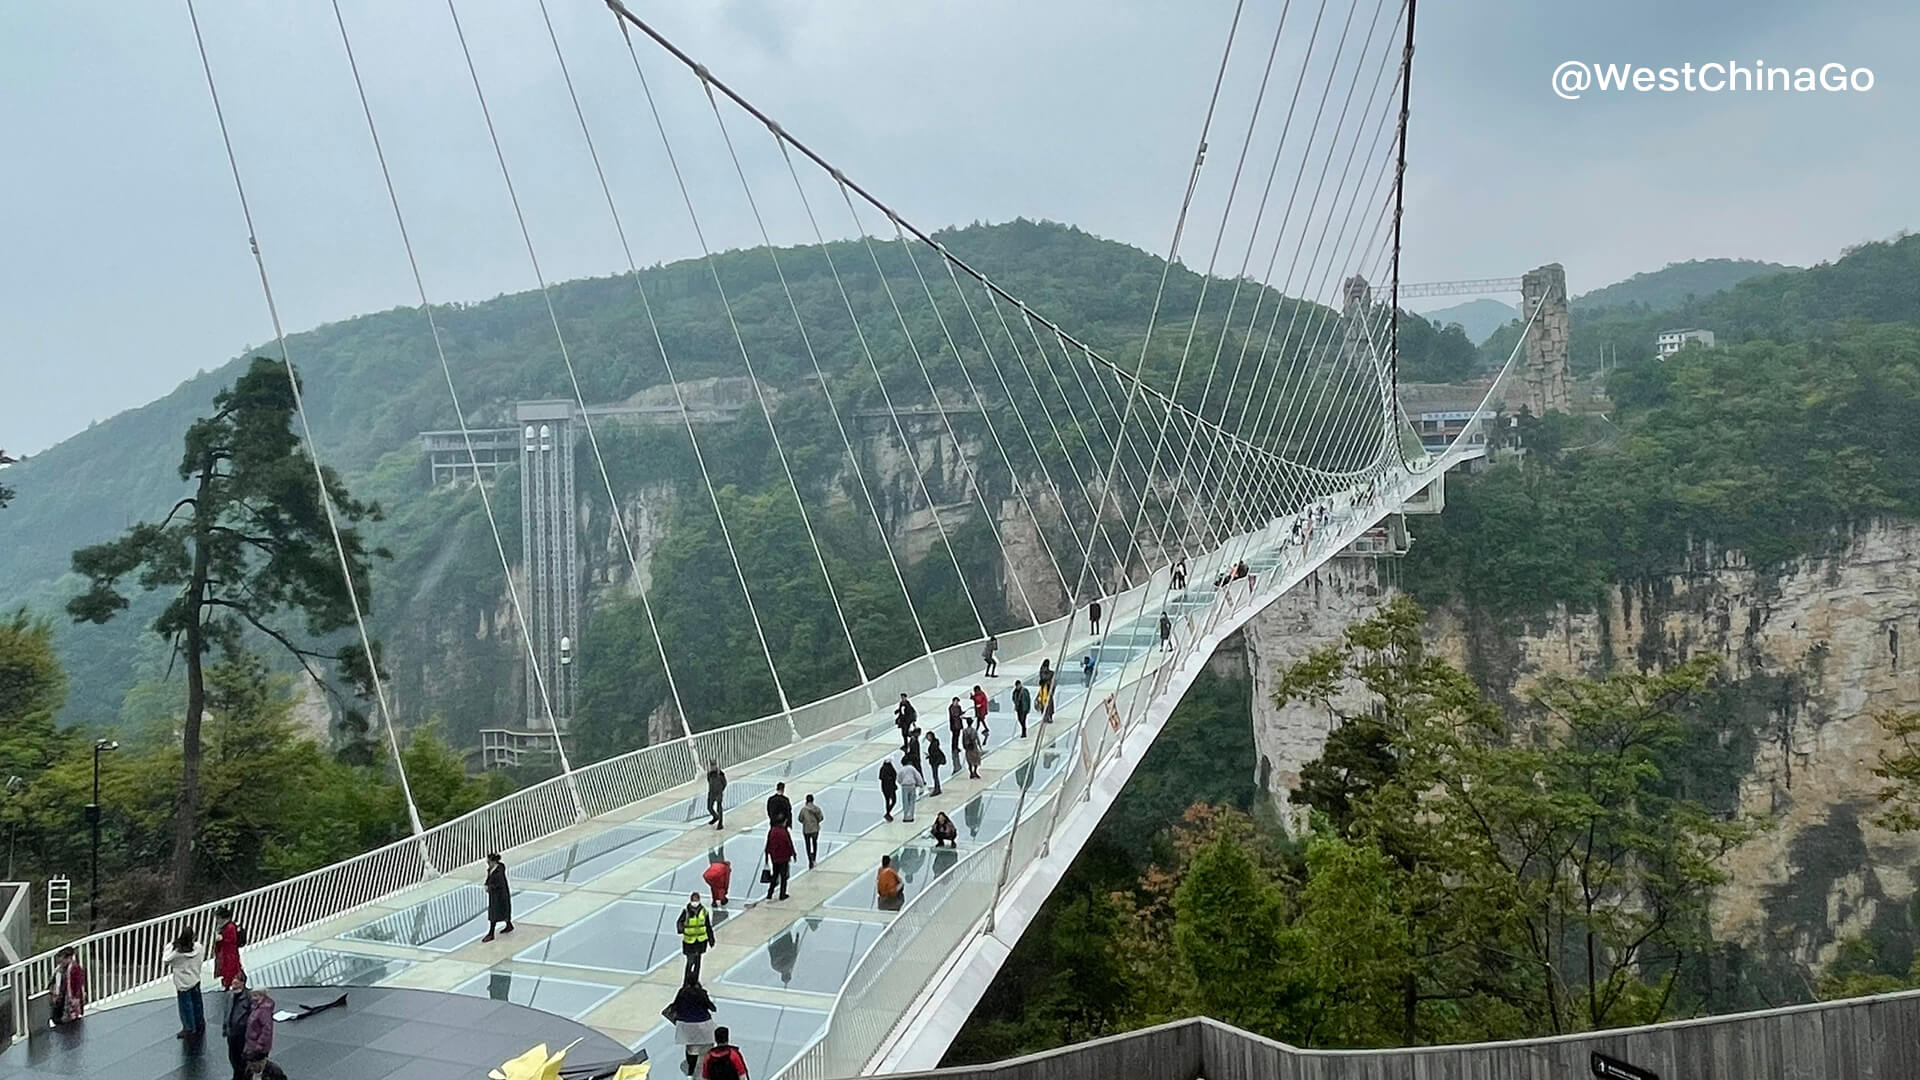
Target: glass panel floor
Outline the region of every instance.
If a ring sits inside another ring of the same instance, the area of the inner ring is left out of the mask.
[[[485,889],[478,884],[467,884],[447,894],[394,913],[341,935],[342,939],[414,946],[444,952],[454,951],[483,937],[487,929],[487,899]],[[513,906],[515,917],[522,918],[555,899],[557,894],[529,890],[513,892]]]
[[[852,742],[835,742],[807,750],[785,761],[776,763],[758,771],[752,776],[778,781],[805,774],[848,754],[862,744]]]
[[[370,985],[399,974],[413,965],[409,960],[371,956],[321,948],[308,948],[277,961],[249,970],[249,979],[252,985],[262,989],[303,985],[330,986]]]
[[[898,906],[934,886],[940,877],[958,863],[962,853],[958,849],[945,847],[935,848],[923,841],[898,847],[892,854],[893,864],[904,881],[904,896],[890,908],[882,908],[877,894],[875,877],[878,867],[854,880],[826,901],[828,907],[867,911],[897,910]]]
[[[519,863],[515,869],[525,879],[575,884],[587,883],[658,848],[681,835],[677,829],[636,826],[616,826],[603,833],[585,838],[567,847],[531,857]]]
[[[545,940],[514,955],[516,961],[639,974],[646,973],[671,958],[682,957],[681,936],[675,925],[683,904],[621,899],[565,928]],[[723,909],[707,908],[717,930],[725,925],[728,913]]]
[[[807,915],[727,971],[718,982],[722,984],[749,985],[833,996],[840,990],[854,966],[886,924]]]
[[[824,815],[823,832],[850,835],[862,834],[882,823],[884,818],[884,801],[878,785],[878,764],[864,770],[860,777],[823,788],[813,794]],[[803,803],[796,800],[796,810]]]
[[[492,970],[481,974],[453,989],[454,993],[523,1005],[577,1020],[619,992],[620,986],[519,972]]]
[[[761,800],[773,790],[774,781],[750,778],[730,779],[723,796],[723,809],[729,812],[739,810]],[[649,823],[666,824],[681,824],[707,820],[706,793],[702,782],[700,793],[686,801],[648,815],[642,820]]]
[[[1041,751],[1038,757],[1039,776],[1043,787],[1065,767],[1076,745],[1077,729],[1055,739],[1049,747]],[[996,789],[1006,792],[1016,792],[1023,787],[1029,787],[1034,771],[1034,762],[1027,759],[1002,776],[994,785]]]
[[[765,835],[758,831],[737,835],[705,853],[683,862],[672,871],[645,884],[637,891],[685,895],[694,892],[707,893],[708,888],[703,876],[708,866],[724,858],[732,862],[731,896],[751,898],[761,887],[758,874],[764,866]],[[796,829],[792,835],[797,857],[790,869],[790,881],[799,877],[808,870],[803,838]],[[819,842],[819,858],[824,859],[847,843],[846,839],[822,835]]]
[[[748,1067],[749,1077],[771,1078],[801,1054],[824,1030],[829,1014],[824,1011],[738,1000],[715,996],[715,1024],[728,1027],[731,1041],[739,1047]],[[653,1065],[653,1076],[661,1080],[687,1074],[683,1049],[674,1042],[674,1026],[664,1022],[651,1029],[633,1048],[646,1050]]]

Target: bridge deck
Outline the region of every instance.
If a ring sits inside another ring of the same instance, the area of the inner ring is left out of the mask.
[[[396,892],[247,951],[247,966],[257,985],[369,984],[444,990],[508,1000],[576,1019],[666,1062],[678,1062],[670,1027],[659,1015],[681,981],[683,962],[673,920],[710,860],[724,856],[733,862],[734,894],[701,975],[756,1076],[771,1078],[821,1037],[844,984],[895,913],[877,910],[872,884],[881,855],[894,854],[912,900],[962,877],[948,871],[1007,833],[1021,807],[1021,786],[1029,788],[1021,834],[1049,827],[1035,812],[1074,767],[1100,761],[1115,740],[1098,702],[1115,693],[1124,712],[1135,687],[1185,651],[1160,652],[1156,624],[1163,606],[1175,620],[1177,646],[1193,642],[1196,626],[1223,597],[1206,580],[1132,613],[1095,640],[1080,613],[1061,678],[1054,725],[1030,718],[1031,739],[1020,739],[1007,696],[1016,677],[1031,683],[1046,649],[1003,658],[997,678],[971,676],[913,696],[923,730],[945,733],[946,703],[980,683],[995,703],[979,780],[943,774],[941,796],[923,793],[914,822],[883,820],[877,765],[900,746],[888,707],[730,768],[725,827],[707,824],[703,781],[681,785],[506,852],[518,929],[486,943],[480,867],[470,867]],[[813,793],[827,814],[817,868],[796,861],[789,900],[767,900],[757,877],[766,829],[764,799],[783,780],[796,806]],[[1384,502],[1337,512],[1316,542],[1303,549],[1275,542],[1282,530],[1269,526],[1264,546],[1245,557],[1260,585],[1298,579],[1389,508]],[[938,811],[947,811],[959,829],[958,850],[935,852],[928,831]],[[949,959],[943,948],[920,959],[917,994],[936,981]],[[1098,649],[1101,657],[1089,709],[1077,658]],[[1236,581],[1224,590],[1235,607],[1256,590]],[[1212,557],[1195,561],[1195,575],[1214,573]],[[932,898],[922,909],[961,912]],[[158,985],[130,997],[161,996]]]

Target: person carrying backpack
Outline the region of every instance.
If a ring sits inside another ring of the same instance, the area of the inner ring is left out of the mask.
[[[978,771],[982,756],[980,733],[970,724],[962,734],[963,750],[969,773],[969,778],[978,779],[980,775]]]
[[[948,715],[950,734],[950,753],[956,761],[962,752],[960,744],[961,731],[965,723],[965,713],[958,697],[952,697],[949,707]]]
[[[931,781],[931,796],[938,797],[942,792],[940,781],[940,770],[947,760],[936,734],[927,732],[925,759]]]
[[[714,1030],[715,1044],[702,1059],[700,1073],[701,1080],[750,1080],[748,1068],[738,1048],[730,1044],[730,1030],[722,1025]]]

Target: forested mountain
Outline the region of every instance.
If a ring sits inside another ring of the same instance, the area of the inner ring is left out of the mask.
[[[1757,260],[1707,259],[1667,264],[1662,270],[1639,273],[1630,278],[1572,298],[1571,309],[1590,313],[1612,308],[1632,308],[1647,312],[1665,311],[1728,290],[1750,278],[1792,271],[1797,268]]]
[[[1060,365],[1059,345],[1044,335],[1037,347],[1014,312],[973,286],[962,292],[920,251],[918,269],[900,244],[852,242],[783,250],[778,259],[808,332],[803,342],[766,250],[723,253],[716,266],[759,378],[785,396],[774,417],[805,484],[832,484],[840,459],[839,442],[816,391],[809,346],[843,411],[880,407],[882,392],[865,359],[869,348],[896,404],[925,403],[931,377],[944,401],[971,402],[961,363],[980,372],[984,350],[1050,350]],[[320,455],[387,513],[368,535],[395,555],[375,570],[374,620],[385,637],[491,625],[502,605],[504,582],[478,501],[469,493],[431,490],[414,441],[418,432],[457,425],[425,320],[416,309],[397,309],[319,327],[292,337]],[[0,518],[0,611],[19,605],[53,614],[73,587],[65,578],[71,551],[163,514],[183,490],[177,475],[180,435],[250,354],[189,381],[162,400],[104,421],[7,472],[18,497]],[[688,261],[643,271],[644,299],[627,276],[556,285],[553,298],[585,402],[615,402],[667,381],[655,324],[680,381],[744,374],[728,319],[704,262]],[[1060,225],[1020,221],[943,231],[941,241],[1094,347],[1116,357],[1134,356],[1163,264],[1143,252]],[[516,400],[574,396],[539,294],[521,293],[439,310],[440,328],[469,424],[498,425]],[[65,718],[103,724],[121,716],[124,695],[138,679],[165,675],[167,650],[128,618],[83,630],[56,619],[55,641],[74,678]],[[757,411],[708,438],[716,479],[743,500],[736,513],[768,515],[756,535],[784,553],[805,542]],[[648,484],[694,474],[685,434],[607,427],[605,455],[617,495],[630,499]],[[439,690],[423,680],[404,686],[413,717],[440,710],[462,737],[510,698],[491,668],[514,666],[497,642],[460,661],[488,674],[496,689]],[[744,646],[745,613],[724,608],[739,591],[716,579],[688,592],[689,651],[719,664]],[[852,669],[810,638],[813,618],[831,609],[816,571],[799,565],[793,603],[813,615],[790,624],[795,665],[807,690],[833,684]],[[1200,276],[1174,268],[1146,375],[1170,386],[1184,320],[1199,298]],[[666,565],[715,568],[707,542],[719,543],[711,511],[696,505],[680,518]],[[770,682],[713,679],[722,694],[710,712],[735,718],[774,699]],[[895,623],[902,605],[876,585],[868,637],[892,646],[915,640]],[[877,567],[881,553],[855,513],[842,513],[835,551]],[[510,477],[498,500],[510,558],[517,558],[518,509]],[[1201,319],[1215,327],[1229,290],[1222,288]],[[1042,454],[1085,454],[1081,447],[1049,444]],[[609,542],[603,498],[595,540]],[[1181,393],[1197,404],[1200,380],[1189,380]],[[793,560],[768,557],[763,564],[785,571]],[[1008,347],[1002,316],[1020,336]],[[992,336],[981,345],[972,317]]]
[[[1178,820],[1163,811],[1141,822],[1130,785],[995,981],[947,1063],[990,1060],[1202,1012],[1299,1045],[1364,1047],[1537,1035],[1903,988],[1920,981],[1920,931],[1909,899],[1914,828],[1920,708],[1901,649],[1912,621],[1916,555],[1901,547],[1920,511],[1920,245],[1905,236],[1804,271],[1754,278],[1672,313],[1574,312],[1575,350],[1603,332],[1620,338],[1620,364],[1608,380],[1616,438],[1592,443],[1580,417],[1522,421],[1523,453],[1477,476],[1449,478],[1446,513],[1414,520],[1410,555],[1374,579],[1324,578],[1268,631],[1306,651],[1311,609],[1358,580],[1402,588],[1439,609],[1464,665],[1446,662],[1403,600],[1271,675],[1288,734],[1330,732],[1287,783],[1306,830],[1283,831],[1262,795],[1217,781],[1265,755],[1238,740],[1242,682],[1197,684],[1140,771],[1206,798]],[[1714,328],[1721,346],[1652,359],[1653,328],[1670,324]],[[1852,591],[1810,609],[1806,599],[1840,587],[1838,553],[1867,535],[1876,560],[1852,567]],[[1592,875],[1608,882],[1561,916],[1557,874]],[[1769,600],[1794,573],[1793,601],[1763,633]],[[1334,692],[1344,674],[1372,692]],[[1774,665],[1783,638],[1798,668]],[[1528,866],[1515,853],[1559,852]],[[1716,570],[1740,592],[1716,592]]]

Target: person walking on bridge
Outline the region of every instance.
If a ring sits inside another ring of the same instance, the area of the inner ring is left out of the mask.
[[[807,794],[798,813],[798,819],[802,828],[804,845],[810,870],[817,864],[819,838],[824,818],[824,813],[812,794]]]
[[[698,892],[692,892],[686,906],[676,919],[676,927],[682,938],[685,959],[684,984],[695,984],[699,980],[703,955],[715,944],[713,915],[701,905]]]
[[[511,933],[514,929],[511,914],[511,893],[503,861],[498,853],[489,853],[486,858],[487,867],[484,885],[487,897],[488,931],[481,941],[488,942],[495,940],[495,924],[505,924],[500,929],[500,933]]]
[[[970,779],[980,779],[978,770],[981,759],[981,737],[975,726],[969,724],[962,734],[962,742]]]
[[[982,656],[985,664],[985,677],[991,678],[996,676],[997,668],[996,654],[999,646],[996,635],[989,633],[983,648]]]
[[[1086,687],[1091,688],[1095,680],[1096,674],[1096,662],[1092,653],[1088,653],[1083,658],[1081,666],[1083,675],[1083,682]]]
[[[766,844],[766,855],[771,871],[766,900],[775,900],[775,890],[778,889],[778,900],[789,900],[788,887],[791,863],[796,854],[789,831],[785,825],[777,824],[770,827]]]
[[[988,730],[990,707],[990,700],[980,685],[975,685],[972,692],[972,701],[975,717],[981,729],[981,737],[983,741],[989,734]]]
[[[1016,680],[1011,693],[1011,701],[1020,730],[1020,738],[1027,738],[1027,718],[1032,706],[1032,696],[1030,691],[1024,686],[1020,680]]]
[[[793,809],[790,799],[785,793],[785,782],[779,782],[767,802],[767,818],[770,826],[790,827],[793,819]]]
[[[895,709],[895,724],[901,733],[904,749],[910,748],[912,744],[911,731],[917,720],[917,712],[906,693],[902,693]]]
[[[722,828],[724,792],[727,785],[727,777],[715,759],[710,759],[706,777],[708,786],[706,804],[711,823],[717,831]]]
[[[894,820],[893,811],[896,805],[898,781],[898,773],[892,761],[890,757],[882,762],[878,773],[879,784],[884,800],[885,820],[889,822]],[[929,732],[930,741],[935,737]]]
[[[750,1080],[748,1069],[740,1050],[730,1043],[730,1032],[726,1026],[716,1027],[714,1033],[715,1043],[702,1060],[698,1080]]]
[[[1160,615],[1158,622],[1158,629],[1163,651],[1172,652],[1171,640],[1172,625],[1168,615],[1164,610]]]
[[[1185,589],[1187,580],[1187,567],[1186,560],[1183,555],[1174,565],[1171,572],[1171,588],[1178,590]]]
[[[1099,599],[1094,599],[1090,604],[1088,609],[1091,629],[1091,634],[1099,635],[1102,615],[1102,605]]]

